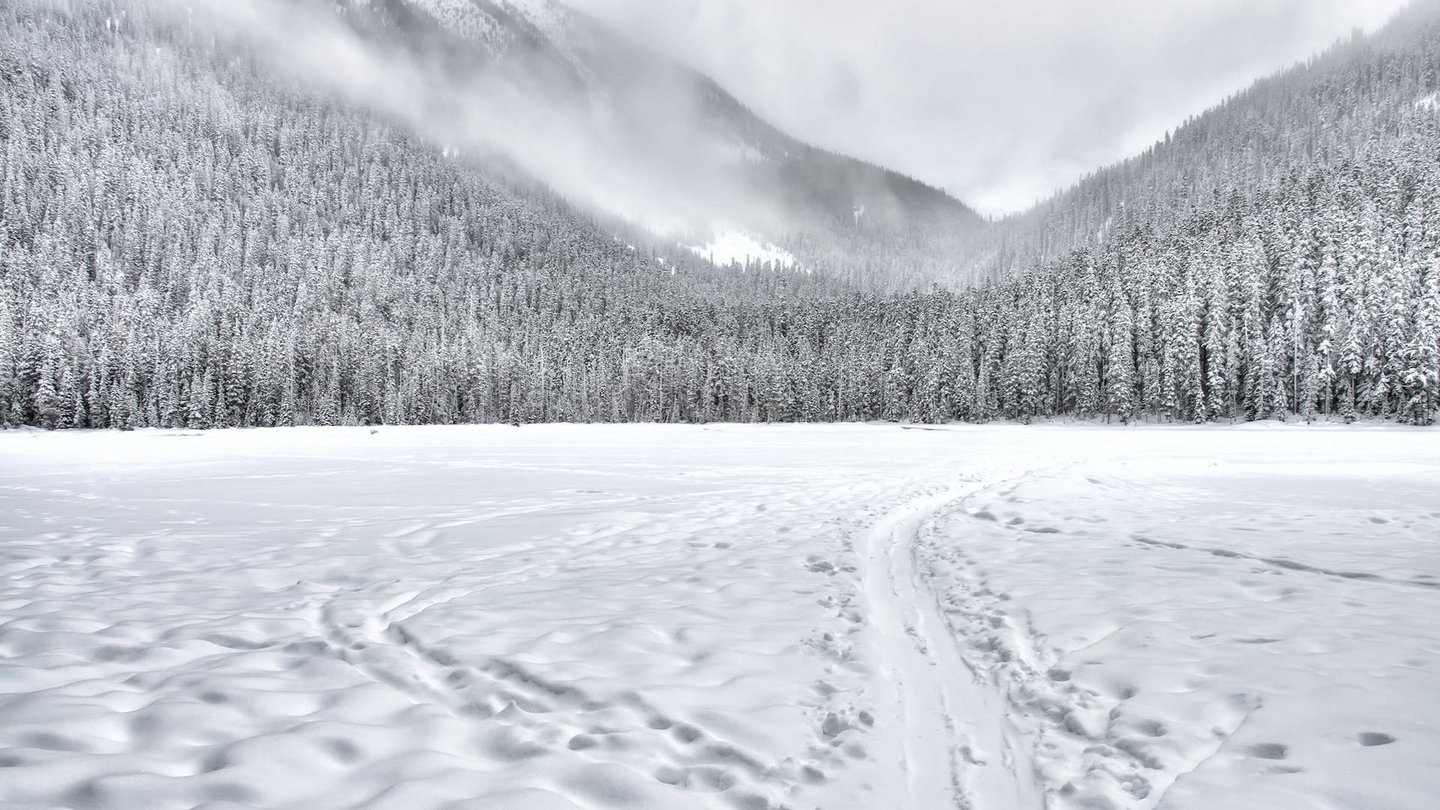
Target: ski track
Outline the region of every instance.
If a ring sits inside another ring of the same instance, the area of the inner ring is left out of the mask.
[[[1377,627],[1409,618],[1420,603],[1440,608],[1428,594],[1404,595],[1410,587],[1433,592],[1421,555],[1429,555],[1437,516],[1417,490],[1399,489],[1393,499],[1409,516],[1358,515],[1339,498],[1308,494],[1335,513],[1306,515],[1307,524],[1270,516],[1262,507],[1276,495],[1274,481],[1243,479],[1227,485],[1238,492],[1193,526],[1170,524],[1165,511],[1089,510],[1077,496],[1091,488],[1112,504],[1116,496],[1144,503],[1175,496],[1196,499],[1198,491],[1158,487],[1149,465],[1121,462],[1108,468],[1127,477],[1069,475],[1061,468],[976,491],[923,527],[919,541],[922,576],[936,587],[942,613],[964,658],[1006,703],[1005,720],[1036,756],[1034,777],[1044,807],[1078,809],[1230,806],[1251,808],[1329,806],[1294,792],[1295,776],[1314,770],[1354,771],[1356,747],[1394,745],[1396,734],[1361,730],[1394,699],[1352,683],[1342,690],[1355,707],[1323,707],[1294,702],[1296,694],[1315,687],[1319,667],[1360,668],[1352,660],[1377,659],[1373,683],[1399,678],[1425,664],[1414,656],[1385,669],[1385,659],[1402,655],[1408,641],[1391,650],[1344,626],[1266,633],[1272,627],[1350,613]],[[1423,807],[1404,780],[1383,790],[1372,783],[1361,793],[1343,783],[1327,788],[1341,798],[1335,806]],[[1168,539],[1196,535],[1240,543],[1256,521],[1275,532],[1268,547],[1284,555],[1251,553],[1219,545]],[[1397,525],[1380,560],[1354,556],[1354,544],[1366,525]],[[1105,582],[1124,561],[1123,609],[1096,610],[1097,601],[1118,598]],[[1150,539],[1158,530],[1124,531],[1110,524],[1149,520],[1161,524],[1167,540]],[[1211,612],[1251,616],[1220,638]],[[1299,663],[1275,666],[1270,651],[1295,645]],[[1186,594],[1197,575],[1217,584],[1214,593]],[[1067,576],[1058,567],[1068,563],[1085,572],[1084,579]],[[1155,553],[1135,559],[1116,554],[1132,547]],[[1074,647],[1058,639],[1058,629],[1076,633]],[[1365,655],[1339,651],[1361,644],[1370,645]],[[1188,603],[1197,598],[1216,607],[1200,610]],[[1307,749],[1309,762],[1297,762],[1296,749]],[[1385,499],[1360,498],[1371,510]],[[1323,731],[1301,731],[1321,718]],[[1321,526],[1337,539],[1315,535]],[[1110,662],[1129,659],[1131,669]]]
[[[1258,707],[1259,699],[1247,694],[1232,695],[1228,709],[1215,718],[1214,745],[1172,772],[1121,735],[1115,727],[1116,709],[1105,698],[1071,683],[1071,673],[1061,663],[1115,635],[1116,630],[1063,656],[1041,651],[1047,642],[1030,624],[1022,606],[1013,605],[1011,595],[995,586],[973,551],[937,523],[967,517],[978,526],[997,522],[988,506],[973,503],[982,495],[1010,501],[1016,486],[1058,474],[1069,465],[1058,465],[971,490],[952,502],[950,510],[932,513],[932,521],[917,532],[916,553],[925,558],[926,577],[945,590],[925,596],[937,605],[940,631],[982,685],[964,705],[985,707],[992,719],[985,741],[1002,747],[1002,758],[1016,789],[1008,782],[979,790],[984,801],[962,807],[970,809],[1075,807],[1082,808],[1154,807],[1177,777],[1212,759]],[[1061,772],[1047,772],[1034,758],[1040,746],[1068,752],[1058,762],[1103,783],[1102,789],[1082,791]],[[1163,724],[1141,722],[1154,736],[1163,734]],[[1134,696],[1134,687],[1121,686],[1120,703]]]
[[[1292,728],[1313,707],[1293,700],[1303,685],[1262,666],[1290,644],[1301,657],[1359,643],[1394,628],[1394,609],[1436,607],[1429,544],[1440,510],[1354,495],[1364,509],[1303,516],[1336,534],[1311,539],[1283,517],[1267,518],[1268,545],[1242,548],[1253,509],[1237,508],[1225,534],[1187,533],[1181,523],[1144,524],[1126,504],[1195,499],[1194,478],[1163,486],[1107,448],[1113,432],[1056,452],[1047,433],[1016,451],[1008,434],[881,430],[860,428],[667,432],[690,442],[668,455],[580,429],[407,433],[398,453],[371,447],[373,433],[227,434],[226,451],[154,450],[154,436],[94,436],[79,472],[47,449],[24,466],[0,464],[0,500],[13,508],[0,540],[0,804],[7,807],[344,809],[711,810],[1041,810],[1195,808],[1234,785],[1257,796],[1232,806],[1281,807],[1337,787],[1287,794],[1305,772],[1369,773],[1368,757],[1393,756],[1418,785],[1424,725],[1369,700],[1321,735],[1329,743],[1317,752]],[[1401,627],[1395,654],[1406,669],[1376,671],[1422,683],[1434,634]],[[1329,635],[1288,629],[1308,598],[1366,621]],[[1199,577],[1221,583],[1191,611],[1164,603],[1165,585]],[[1387,539],[1388,563],[1353,556],[1347,520]],[[1205,608],[1259,617],[1218,639]],[[1117,594],[1090,578],[1138,574],[1157,581],[1123,579],[1127,611],[1102,607]],[[1434,468],[1418,461],[1370,471],[1403,483]],[[442,436],[502,437],[520,449],[479,444],[452,451]],[[248,444],[252,437],[321,437],[314,455],[283,442]],[[1095,615],[1042,612],[1051,591]],[[603,448],[607,464],[576,461],[573,440]],[[993,461],[970,459],[970,442],[993,435]],[[1058,554],[1087,569],[1073,578],[1046,563]],[[1374,806],[1421,808],[1403,791]],[[129,469],[137,445],[164,457]],[[1142,657],[1160,644],[1170,659]]]
[[[886,516],[869,532],[865,555],[864,590],[873,628],[872,637],[881,665],[883,716],[899,719],[898,773],[905,775],[903,788],[891,792],[906,796],[905,807],[974,810],[1039,808],[1041,803],[1026,742],[1018,739],[991,687],[967,659],[938,610],[936,598],[915,568],[921,525],[970,496],[1032,473],[986,482],[974,482],[915,501]]]

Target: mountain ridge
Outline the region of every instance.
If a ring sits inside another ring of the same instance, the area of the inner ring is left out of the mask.
[[[554,2],[533,2],[521,7],[499,0],[367,0],[355,4],[341,0],[340,7],[364,12],[360,25],[383,37],[387,28],[399,29],[411,45],[449,62],[451,73],[498,65],[507,81],[550,104],[581,109],[579,121],[603,139],[608,134],[642,152],[665,173],[694,176],[700,195],[713,197],[700,207],[708,217],[790,247],[804,244],[806,231],[875,242],[897,251],[908,250],[905,242],[940,233],[948,248],[983,225],[982,219],[962,202],[932,186],[893,171],[801,142],[761,118],[713,79],[688,66],[675,63],[580,12]],[[417,31],[422,19],[465,44],[446,39],[434,31]]]
[[[1440,1],[1413,0],[1371,35],[1356,31],[1306,59],[1262,77],[1208,109],[1187,118],[1141,152],[1100,168],[1025,210],[991,220],[986,232],[973,243],[967,274],[979,278],[999,278],[1019,272],[1031,264],[1060,259],[1074,249],[1099,246],[1114,232],[1145,222],[1183,216],[1213,202],[1214,194],[1256,193],[1316,161],[1338,164],[1355,159],[1370,136],[1347,121],[1366,115],[1382,116],[1381,126],[1393,130],[1417,98],[1440,89],[1440,77],[1416,66],[1398,67],[1399,57],[1426,48],[1432,61],[1440,57]],[[1371,80],[1347,99],[1342,83],[1354,65],[1369,65],[1369,71],[1402,70],[1396,77],[1405,87],[1383,97],[1377,94],[1391,85]],[[1336,121],[1330,132],[1307,127],[1306,121]]]

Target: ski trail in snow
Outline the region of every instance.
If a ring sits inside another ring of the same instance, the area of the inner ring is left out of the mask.
[[[1029,472],[996,480],[977,481],[909,503],[881,519],[869,533],[862,554],[865,565],[862,586],[871,619],[871,644],[879,659],[881,717],[893,719],[879,730],[884,756],[899,757],[895,773],[904,783],[890,785],[888,795],[905,797],[904,807],[970,810],[1021,810],[1044,807],[1030,752],[1007,720],[1005,698],[973,672],[941,614],[934,594],[920,582],[914,563],[920,527],[937,512],[976,493],[1025,478]]]
[[[858,426],[536,426],[524,428],[229,431],[182,444],[151,434],[0,433],[0,806],[596,810],[1131,810],[1354,805],[1430,810],[1440,789],[1434,673],[1440,670],[1436,615],[1440,474],[1434,437],[1408,430],[980,428],[892,430]]]

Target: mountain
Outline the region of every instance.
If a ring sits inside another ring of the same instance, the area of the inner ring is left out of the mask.
[[[623,177],[606,176],[606,194],[578,193],[597,210],[633,220],[662,236],[683,235],[703,239],[711,231],[738,230],[796,253],[807,267],[884,287],[902,287],[954,275],[950,267],[962,243],[984,226],[982,219],[959,201],[914,179],[800,142],[767,123],[707,76],[671,61],[593,19],[553,0],[339,0],[338,7],[348,24],[374,44],[426,63],[443,93],[428,108],[447,109],[479,94],[494,98],[499,83],[521,102],[503,112],[524,110],[530,129],[501,140],[497,152],[514,155],[511,142],[541,137],[559,141],[530,160],[521,158],[522,167],[564,191],[581,172],[551,173],[556,153],[623,168]],[[853,272],[854,256],[869,253],[904,259],[908,270]],[[538,102],[545,114],[531,114]]]
[[[1376,37],[1358,39],[1244,92],[1132,161],[1104,171],[1027,215],[981,228],[953,244],[919,227],[894,231],[795,202],[767,210],[753,194],[758,177],[795,185],[790,201],[853,183],[811,153],[766,151],[786,140],[732,108],[725,120],[757,127],[746,142],[777,165],[813,167],[814,185],[772,167],[745,174],[689,157],[689,146],[746,131],[678,115],[676,135],[636,133],[645,94],[613,99],[602,66],[528,7],[486,5],[497,28],[392,0],[337,6],[330,0],[265,0],[194,8],[153,0],[119,6],[106,0],[0,1],[0,421],[47,427],[222,427],[309,424],[572,421],[989,420],[1069,416],[1158,421],[1387,418],[1422,424],[1435,420],[1440,367],[1440,14],[1418,5]],[[703,215],[749,200],[761,210],[731,226],[809,224],[775,238],[806,262],[719,268],[619,213]],[[994,277],[966,288],[892,287],[970,265]],[[693,97],[694,74],[660,69]],[[682,109],[658,90],[662,111]]]
[[[1104,168],[1028,211],[1000,220],[971,244],[966,276],[1001,279],[1042,261],[1061,259],[1077,248],[1099,246],[1124,231],[1183,218],[1239,195],[1244,198],[1294,184],[1295,178],[1322,166],[1338,173],[1372,158],[1407,127],[1417,108],[1427,106],[1437,88],[1436,68],[1440,61],[1440,2],[1416,0],[1371,37],[1357,33],[1303,63],[1260,80],[1219,105],[1182,123],[1160,142],[1125,161]]]

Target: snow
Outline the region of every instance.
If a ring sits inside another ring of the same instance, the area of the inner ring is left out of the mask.
[[[569,11],[565,6],[555,0],[500,0],[501,4],[526,18],[539,29],[548,33],[553,33],[561,29],[567,22]]]
[[[1431,93],[1416,100],[1413,105],[1417,110],[1429,111],[1434,112],[1440,104],[1440,93]]]
[[[434,17],[444,28],[472,41],[497,45],[512,34],[491,13],[472,0],[406,0]],[[498,0],[497,4],[500,9],[528,22],[544,33],[553,36],[562,31],[568,20],[569,9],[553,0]]]
[[[500,28],[495,21],[470,0],[408,0],[413,4],[430,14],[447,30],[474,42],[490,42],[500,35]]]
[[[761,242],[754,237],[739,231],[721,230],[715,233],[707,244],[700,246],[687,246],[687,249],[717,266],[756,264],[768,264],[788,269],[795,265],[795,259],[793,255],[774,245]]]
[[[1440,433],[1394,428],[1196,428],[643,425],[0,434],[0,806],[116,808],[943,808],[1429,808],[1440,782]]]

